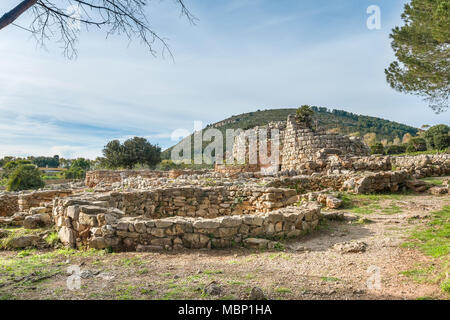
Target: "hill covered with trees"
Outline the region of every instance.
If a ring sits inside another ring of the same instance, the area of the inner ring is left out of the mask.
[[[419,129],[399,123],[379,118],[356,114],[341,110],[331,110],[324,107],[320,107],[312,106],[311,108],[314,112],[312,119],[313,126],[323,128],[346,135],[359,136],[363,138],[367,135],[367,138],[374,140],[373,142],[383,142],[388,143],[397,140],[402,140],[405,134],[414,135],[418,134]],[[206,128],[218,128],[225,135],[226,129],[241,129],[245,130],[257,126],[261,126],[273,121],[285,121],[290,114],[296,114],[296,108],[285,108],[281,109],[258,110],[253,112],[236,115],[216,123],[208,125]],[[170,159],[170,153],[173,147],[162,152],[162,159]],[[204,146],[209,145],[205,141]]]

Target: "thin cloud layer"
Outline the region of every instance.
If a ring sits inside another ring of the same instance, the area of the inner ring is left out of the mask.
[[[203,121],[204,125],[221,120],[234,114],[268,108],[293,107],[303,104],[310,104],[375,116],[416,126],[450,122],[449,113],[435,115],[421,99],[394,92],[386,83],[383,70],[393,58],[388,36],[391,28],[399,23],[403,4],[379,0],[382,11],[382,30],[369,31],[365,25],[367,16],[365,10],[371,1],[327,1],[282,1],[275,6],[273,1],[217,1],[206,3],[190,0],[192,10],[200,20],[196,26],[191,26],[174,11],[174,6],[165,2],[151,6],[152,25],[167,37],[175,56],[175,62],[169,59],[153,59],[139,43],[129,43],[123,38],[113,37],[107,40],[97,31],[81,34],[78,59],[70,62],[63,58],[57,46],[49,44],[48,51],[37,48],[26,32],[12,26],[0,31],[0,155],[59,155],[65,157],[95,157],[100,155],[103,146],[110,140],[138,136],[143,136],[165,148],[174,144],[169,137],[174,130],[182,128],[193,131],[193,120]],[[0,5],[0,13],[12,6],[13,2],[9,0]],[[17,22],[26,25],[27,16]]]

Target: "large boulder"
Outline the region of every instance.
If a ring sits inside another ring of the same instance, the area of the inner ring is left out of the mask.
[[[39,246],[40,243],[42,243],[42,239],[39,236],[35,235],[24,235],[26,236],[21,236],[13,239],[9,242],[9,246],[13,248],[19,248],[34,247]]]

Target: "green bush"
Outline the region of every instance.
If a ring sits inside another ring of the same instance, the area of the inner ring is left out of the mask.
[[[444,124],[440,124],[430,128],[424,133],[424,137],[426,141],[427,147],[428,149],[433,150],[431,149],[444,150],[450,146],[450,141],[449,137],[450,127]]]
[[[413,144],[409,143],[406,148],[406,152],[409,153],[417,152],[417,150]]]
[[[177,164],[175,163],[171,160],[162,160],[156,167],[158,170],[167,171],[175,169],[183,169],[185,165],[181,164]]]
[[[146,166],[152,168],[161,161],[161,149],[158,145],[153,145],[144,138],[136,137],[127,140],[122,144],[117,140],[110,141],[103,149],[104,161],[108,167],[114,169],[122,167],[129,169],[133,169],[133,167],[137,165]]]
[[[412,152],[425,151],[427,150],[427,145],[426,140],[420,137],[413,137],[410,142],[408,146],[408,148],[410,144],[412,146],[408,152]]]
[[[27,160],[11,160],[13,161],[9,161],[3,166],[3,170],[2,177],[4,178],[8,178],[15,169],[21,165],[32,164],[31,161]]]
[[[296,118],[298,122],[305,123],[307,127],[311,127],[312,117],[314,113],[310,106],[306,105],[302,105],[301,107],[296,110]]]
[[[433,137],[433,139],[434,145],[437,150],[444,150],[450,146],[450,136],[447,134],[438,134]]]
[[[384,148],[383,144],[379,143],[376,143],[370,146],[371,152],[371,154],[384,154]]]
[[[81,168],[77,167],[71,167],[71,168],[65,171],[64,174],[64,179],[84,179],[86,174],[86,171]]]
[[[404,145],[391,145],[386,148],[386,154],[391,155],[405,153],[406,151],[406,146]]]
[[[7,191],[16,191],[32,189],[37,189],[42,188],[45,184],[41,177],[39,170],[35,166],[31,164],[24,164],[20,165],[11,173],[7,182]]]

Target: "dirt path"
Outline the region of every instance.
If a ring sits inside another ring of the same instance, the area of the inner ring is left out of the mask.
[[[223,299],[247,299],[252,287],[260,287],[270,299],[410,299],[429,298],[448,299],[449,295],[442,291],[433,279],[436,274],[442,273],[434,259],[416,249],[400,247],[412,230],[428,221],[431,212],[450,204],[447,196],[408,195],[399,197],[382,197],[375,199],[362,199],[364,206],[372,208],[373,212],[358,215],[367,219],[356,223],[329,221],[322,223],[319,230],[299,240],[283,242],[285,250],[259,251],[239,248],[230,250],[188,251],[173,253],[122,253],[106,254],[102,252],[75,253],[63,250],[58,254],[39,252],[24,253],[19,258],[17,252],[0,252],[0,260],[4,265],[9,263],[9,268],[0,269],[0,297],[11,299],[200,299],[204,298]],[[343,254],[333,249],[333,245],[349,241],[362,241],[368,245],[364,252]],[[67,288],[67,270],[68,266],[78,266],[81,271],[80,288],[72,291]],[[223,291],[217,296],[208,296],[203,293],[204,287],[214,280]],[[11,270],[20,267],[31,276],[23,280]],[[380,287],[376,287],[377,271],[379,271]],[[48,278],[39,280],[38,275],[49,274]],[[424,276],[416,270],[430,270]],[[367,281],[376,286],[370,290]]]

